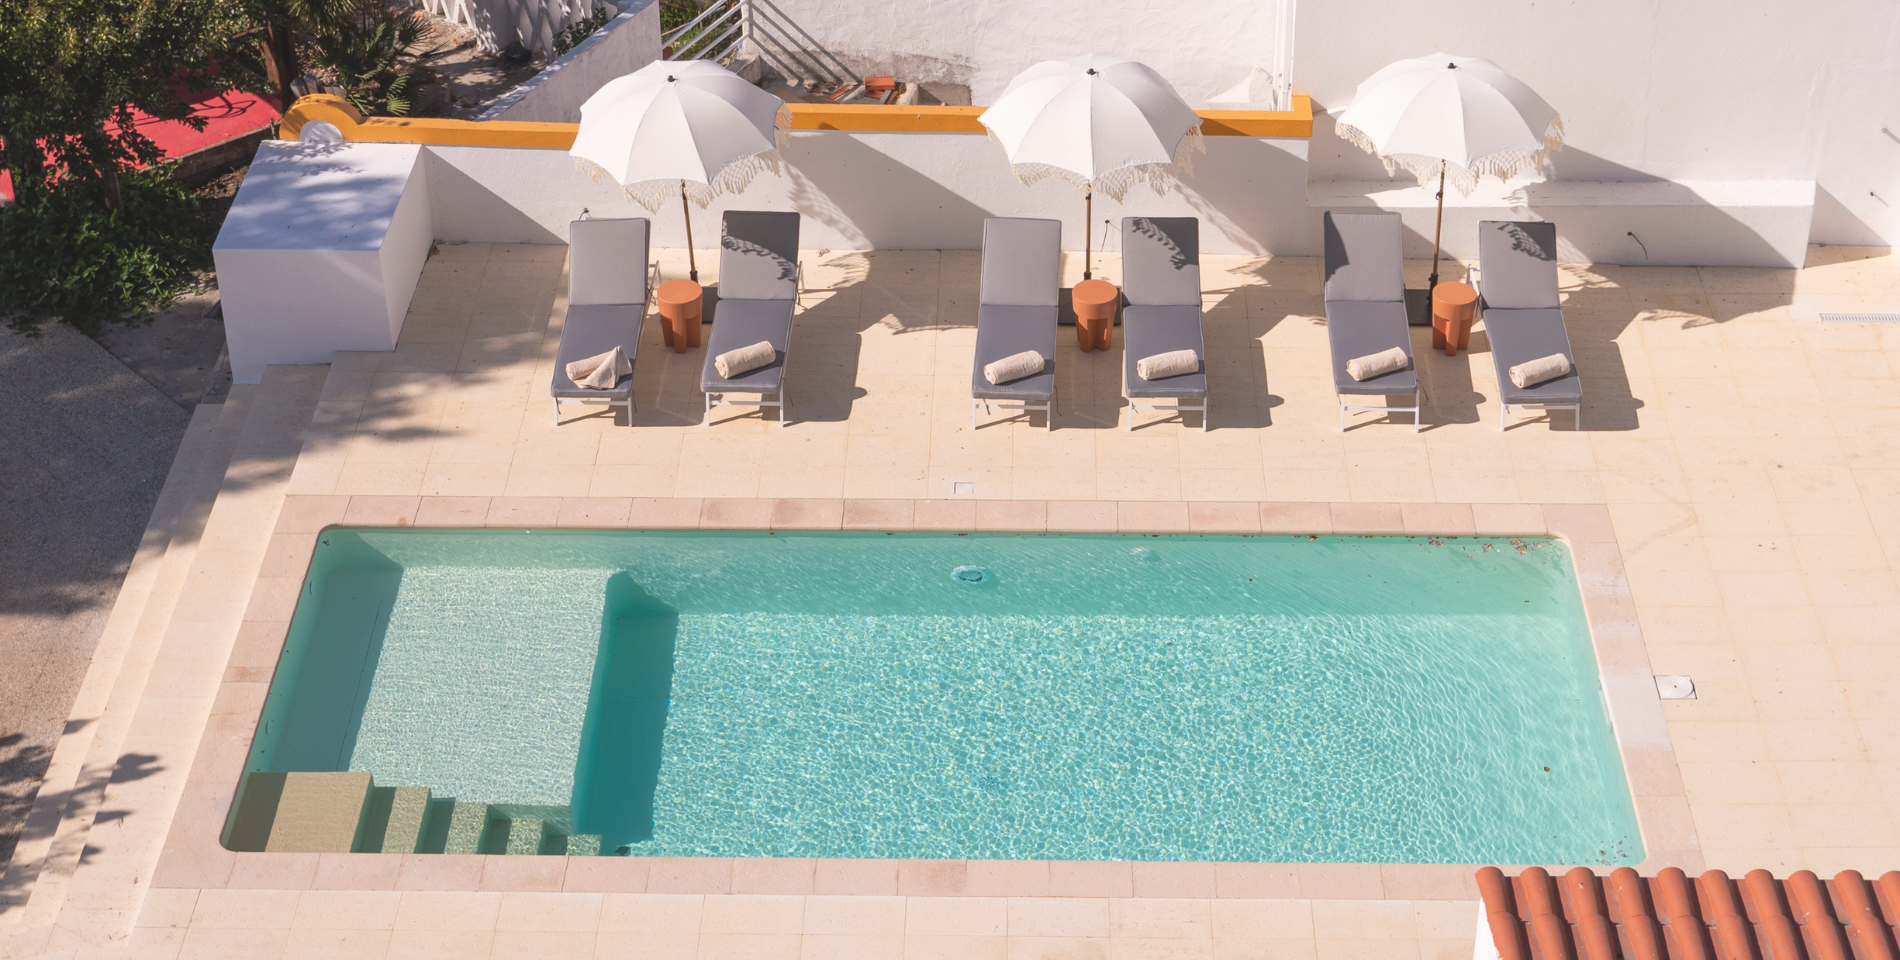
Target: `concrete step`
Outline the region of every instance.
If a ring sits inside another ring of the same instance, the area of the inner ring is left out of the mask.
[[[55,919],[59,931],[91,944],[111,943],[126,935],[159,871],[160,857],[175,829],[180,835],[179,855],[167,858],[171,884],[200,873],[197,845],[215,862],[221,824],[214,820],[228,804],[237,783],[214,783],[194,764],[259,572],[264,561],[290,469],[321,388],[322,369],[273,366],[260,384],[234,387],[219,419],[219,455],[201,466],[200,477],[213,492],[170,615],[151,632],[144,669],[122,671],[88,769],[125,815],[112,821],[112,841],[87,844],[85,859],[74,869]],[[143,763],[166,770],[167,776],[150,776],[143,768],[117,762],[125,754],[151,758]]]
[[[0,925],[10,922],[36,926],[50,923],[61,907],[70,877],[88,837],[93,819],[157,646],[170,619],[250,405],[241,398],[235,403],[199,405],[192,416],[73,707],[65,736],[59,741],[16,852],[0,885]]]

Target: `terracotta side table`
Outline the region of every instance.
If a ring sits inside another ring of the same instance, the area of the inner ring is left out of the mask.
[[[1078,343],[1084,352],[1098,349],[1106,351],[1110,346],[1115,308],[1119,299],[1119,288],[1103,280],[1089,279],[1077,283],[1072,291],[1072,303],[1076,314]]]
[[[665,344],[673,348],[676,353],[683,353],[687,347],[700,347],[701,341],[702,286],[693,280],[676,279],[661,284],[656,293]]]
[[[1433,349],[1443,349],[1447,356],[1455,356],[1459,349],[1468,349],[1470,331],[1478,293],[1469,285],[1458,282],[1442,282],[1433,287],[1432,300]]]

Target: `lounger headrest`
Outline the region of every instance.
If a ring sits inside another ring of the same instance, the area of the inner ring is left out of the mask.
[[[1123,288],[1129,304],[1136,305],[1201,305],[1201,283],[1198,259],[1198,219],[1190,217],[1126,217],[1122,224]]]
[[[785,300],[797,297],[797,260],[800,220],[796,212],[728,211],[723,216],[722,226],[719,295],[721,299]]]
[[[1057,306],[1059,294],[1061,222],[1051,219],[991,217],[984,221],[980,303],[987,305]]]
[[[1484,300],[1487,308],[1514,309],[1554,308],[1560,305],[1555,224],[1546,222],[1481,221],[1478,226],[1480,258]]]
[[[1323,215],[1323,239],[1326,301],[1402,301],[1404,297],[1401,224],[1399,214],[1394,212],[1347,213],[1328,211]]]
[[[642,304],[646,301],[648,273],[645,267],[649,250],[649,221],[644,218],[592,219],[571,221],[569,228],[569,304]]]

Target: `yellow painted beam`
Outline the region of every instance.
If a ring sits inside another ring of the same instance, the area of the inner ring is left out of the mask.
[[[344,99],[323,93],[300,98],[285,115],[279,132],[282,139],[297,140],[304,124],[317,120],[334,124],[345,140],[353,142],[390,142],[554,149],[570,149],[578,128],[576,124],[437,119],[365,118]],[[791,103],[792,129],[882,132],[948,133],[985,133],[978,119],[984,106],[921,106]],[[1201,110],[1204,136],[1310,138],[1312,131],[1311,99],[1295,95],[1293,109],[1287,111]]]

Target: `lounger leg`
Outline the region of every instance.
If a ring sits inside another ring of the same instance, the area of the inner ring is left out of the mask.
[[[558,397],[553,400],[554,414],[553,423],[558,426],[560,422],[560,401]]]
[[[1339,429],[1342,433],[1345,428],[1345,422],[1346,406],[1343,401],[1343,398],[1339,398]]]
[[[1574,409],[1575,417],[1575,424],[1574,429],[1580,432],[1581,428],[1581,408],[1580,404]]]
[[[1204,400],[1201,409],[1203,416],[1203,432],[1207,432],[1210,428],[1209,421],[1209,412],[1211,405],[1211,400]]]
[[[1052,432],[1053,428],[1053,400],[1045,405],[1046,425],[1046,432]]]
[[[977,427],[977,411],[979,405],[977,401],[973,399],[971,407],[971,424],[973,432]]]
[[[1414,409],[1415,419],[1415,433],[1420,432],[1422,425],[1422,393],[1415,391]]]

